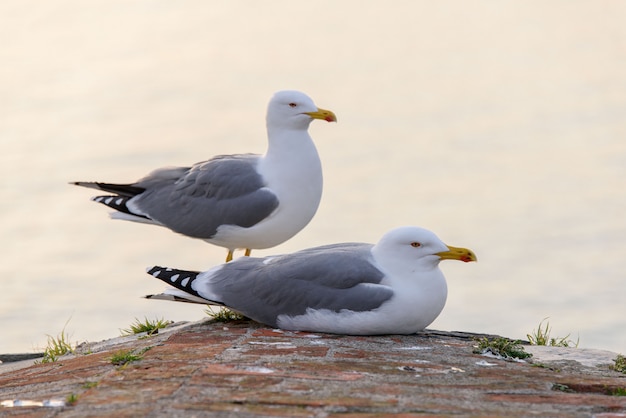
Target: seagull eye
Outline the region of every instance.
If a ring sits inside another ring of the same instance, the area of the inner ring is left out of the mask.
[[[415,248],[421,247],[422,244],[418,242],[411,242],[411,244],[410,245]]]
[[[293,108],[297,107],[297,104],[292,102],[293,103],[289,103],[289,106]]]

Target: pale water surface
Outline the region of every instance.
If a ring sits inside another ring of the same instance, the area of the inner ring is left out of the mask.
[[[113,337],[139,317],[196,320],[205,316],[201,307],[140,299],[142,295],[163,290],[160,282],[143,273],[152,264],[202,270],[223,261],[225,250],[154,227],[109,220],[106,208],[90,201],[91,191],[67,185],[72,180],[132,181],[159,166],[190,164],[220,153],[265,151],[264,113],[268,98],[278,89],[300,89],[311,95],[318,105],[337,112],[339,124],[314,123],[311,128],[325,166],[325,189],[321,207],[311,224],[291,241],[255,255],[288,252],[320,244],[344,241],[376,241],[387,229],[408,223],[433,229],[448,244],[473,248],[479,256],[479,263],[442,262],[450,286],[447,306],[430,328],[495,333],[522,339],[547,316],[556,336],[580,337],[580,346],[626,352],[626,272],[626,1],[435,2],[429,1],[234,1],[230,2],[133,0],[53,1],[8,0],[0,3],[0,231],[1,237],[0,352],[27,351],[44,346],[47,334],[57,335],[64,326],[75,342]]]

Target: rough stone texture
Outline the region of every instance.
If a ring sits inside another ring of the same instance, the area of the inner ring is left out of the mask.
[[[132,417],[257,416],[296,417],[370,417],[394,414],[399,417],[456,415],[475,416],[626,417],[626,396],[612,395],[626,388],[626,375],[609,370],[608,365],[614,353],[591,353],[578,349],[547,350],[543,360],[541,349],[533,346],[534,362],[510,362],[473,354],[473,334],[430,331],[408,336],[357,337],[278,331],[247,321],[225,323],[203,322],[173,326],[152,337],[126,337],[81,346],[76,355],[67,356],[54,363],[33,365],[31,361],[0,364],[0,401],[19,399],[25,400],[66,399],[71,393],[78,397],[74,404],[61,407],[0,407],[0,416],[29,417]],[[142,360],[119,367],[111,364],[110,357],[116,351],[130,349],[145,351]],[[577,356],[587,359],[581,362],[575,360]]]

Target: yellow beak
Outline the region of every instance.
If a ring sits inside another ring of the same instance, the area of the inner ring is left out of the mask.
[[[470,250],[465,248],[448,246],[448,251],[441,252],[436,254],[442,259],[446,259],[459,260],[465,262],[477,261],[476,255]]]
[[[335,115],[332,111],[324,109],[318,108],[319,109],[315,112],[306,112],[304,113],[315,119],[318,119],[325,120],[328,122],[337,122],[337,119]]]

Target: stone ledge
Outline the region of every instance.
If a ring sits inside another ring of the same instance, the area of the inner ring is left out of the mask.
[[[610,396],[626,387],[626,375],[609,370],[606,360],[611,363],[616,354],[597,350],[527,347],[535,355],[532,362],[508,362],[473,354],[474,338],[482,335],[457,332],[426,331],[415,335],[362,337],[293,332],[274,330],[249,321],[218,323],[207,320],[173,326],[149,338],[125,337],[81,345],[76,355],[65,356],[55,363],[32,365],[32,360],[20,362],[20,367],[7,363],[0,366],[0,401],[19,399],[36,400],[65,399],[72,393],[78,398],[74,404],[62,407],[0,407],[1,416],[55,417],[138,416],[162,417],[203,415],[228,416],[361,417],[394,414],[405,416],[429,415],[552,416],[590,416],[607,417],[626,416],[626,396]],[[109,357],[120,349],[146,350],[142,360],[120,367],[110,364]]]

